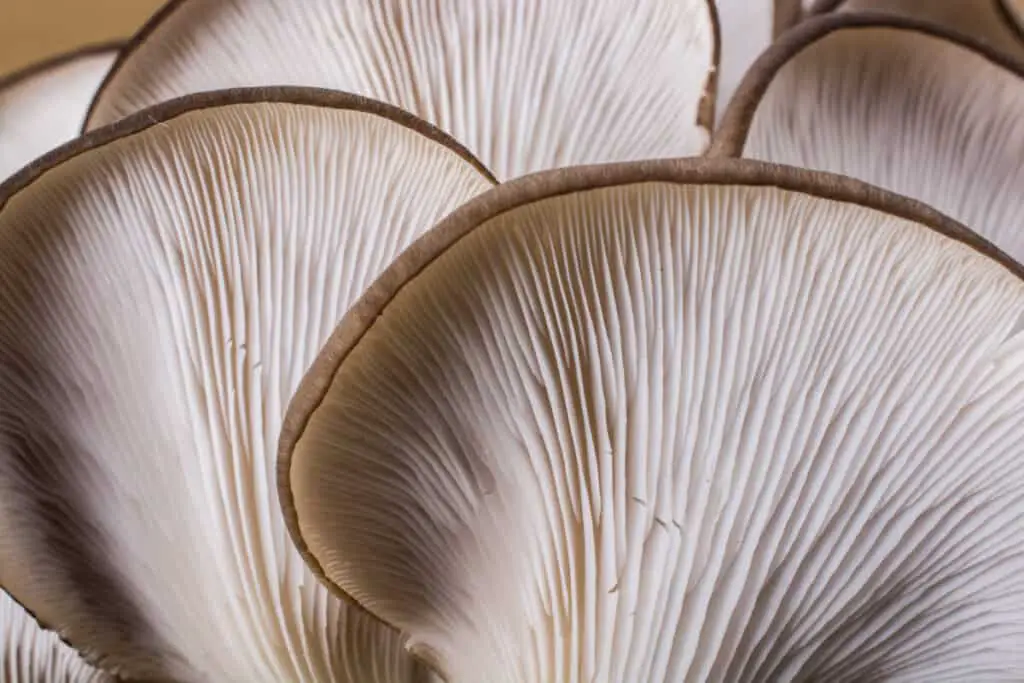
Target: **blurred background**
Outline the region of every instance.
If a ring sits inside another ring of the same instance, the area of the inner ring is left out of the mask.
[[[101,42],[128,37],[162,4],[164,0],[0,0],[0,75],[87,43]]]

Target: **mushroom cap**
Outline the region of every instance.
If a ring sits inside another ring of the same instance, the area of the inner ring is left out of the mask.
[[[468,153],[440,131],[390,106],[342,94],[300,88],[218,92],[162,105],[56,151],[0,188],[0,450],[0,585],[98,664],[120,675],[182,683],[217,681],[420,681],[427,674],[406,654],[390,629],[333,599],[307,568],[288,537],[276,498],[274,457],[286,404],[315,354],[348,306],[411,240],[457,206],[494,183]]]
[[[89,666],[74,649],[61,641],[57,634],[45,630],[19,605],[6,593],[0,589],[0,676],[5,683],[114,683],[114,678]]]
[[[1018,58],[1024,58],[1024,35],[1021,30],[1020,14],[1013,11],[1013,4],[1020,0],[820,0],[810,11],[811,15],[832,12],[879,12],[927,22],[986,44],[1003,53]]]
[[[87,125],[96,127],[172,97],[225,87],[280,84],[314,86],[353,92],[397,105],[439,126],[468,147],[502,179],[552,167],[590,162],[690,155],[704,151],[712,121],[716,34],[710,0],[454,0],[441,4],[431,0],[179,0],[174,0],[136,36],[98,95]]]
[[[484,681],[1018,681],[1024,673],[1024,363],[1024,270],[975,235],[929,208],[846,178],[741,160],[717,159],[569,169],[503,185],[454,213],[394,264],[347,314],[293,398],[282,434],[279,484],[288,526],[306,559],[336,590],[407,634],[408,644],[452,682]]]
[[[1019,230],[1024,180],[1024,65],[986,47],[926,23],[873,13],[833,15],[806,21],[762,55],[738,90],[714,139],[712,154],[743,157],[798,166],[851,176],[924,202],[973,228],[1016,259],[1024,259],[1024,231]]]
[[[0,79],[0,182],[42,154],[78,136],[85,120],[87,110],[101,82],[115,60],[120,44],[105,44],[85,47],[33,65]]]

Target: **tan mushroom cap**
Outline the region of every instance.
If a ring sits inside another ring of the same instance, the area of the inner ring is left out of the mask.
[[[1024,675],[1024,531],[1024,270],[981,239],[930,208],[846,178],[742,160],[710,159],[575,169],[535,176],[500,187],[460,209],[391,266],[337,327],[291,403],[281,440],[279,487],[289,529],[308,562],[337,590],[406,634],[407,644],[453,682],[557,681],[1017,681]]]
[[[0,79],[0,181],[48,151],[78,136],[86,117],[87,110],[101,82],[113,63],[121,46],[117,43],[88,46],[30,66]]]
[[[1020,0],[818,0],[809,11],[813,16],[830,12],[853,12],[876,11],[907,18],[921,20],[990,46],[994,49],[1009,56],[1024,59],[1024,33],[1021,28]]]
[[[762,55],[736,93],[713,143],[712,154],[746,157],[848,175],[930,204],[974,229],[1015,258],[1024,260],[1024,231],[1019,230],[1024,199],[1024,65],[987,48],[924,23],[876,14],[835,15],[808,21]]]
[[[705,150],[712,122],[717,49],[712,0],[454,0],[441,4],[433,0],[174,0],[137,35],[105,84],[93,105],[88,125],[94,128],[172,97],[224,87],[282,84],[322,87],[357,93],[399,106],[437,125],[470,148],[501,180],[554,166],[697,154]]]
[[[189,683],[216,681],[337,681],[393,683],[424,681],[428,673],[408,656],[392,630],[334,599],[309,571],[289,539],[276,498],[274,458],[286,402],[343,311],[406,245],[450,211],[495,182],[466,151],[436,128],[387,105],[348,95],[304,88],[213,92],[160,106],[56,151],[0,187],[0,437],[0,585],[95,662],[123,676]]]

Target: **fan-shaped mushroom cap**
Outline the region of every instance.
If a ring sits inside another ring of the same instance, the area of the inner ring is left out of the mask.
[[[85,48],[29,67],[0,80],[0,181],[41,155],[79,135],[89,106],[101,82],[113,63],[119,47],[115,45],[103,45]]]
[[[921,23],[889,17],[850,14],[808,21],[763,55],[736,94],[716,136],[713,153],[771,161],[849,175],[930,204],[981,233],[1017,259],[1024,259],[1024,235],[1020,221],[1024,203],[1024,69],[975,44],[959,41]]]
[[[283,411],[307,366],[351,302],[412,239],[458,205],[493,184],[464,150],[434,128],[388,106],[327,92],[285,89],[223,93],[171,103],[100,132],[10,181],[0,223],[0,483],[0,583],[27,607],[96,661],[130,677],[194,681],[419,681],[396,635],[331,597],[310,573],[288,537],[276,498],[275,457]]]
[[[736,160],[690,161],[546,173],[493,191],[455,213],[394,266],[347,315],[306,378],[289,411],[282,438],[279,480],[288,525],[308,561],[341,591],[408,634],[409,643],[454,682],[553,681],[1018,681],[1024,672],[1024,355],[1024,285],[1018,265],[983,256],[979,239],[928,208],[843,178]]]
[[[113,683],[113,677],[92,668],[70,647],[61,641],[56,634],[42,629],[30,615],[4,592],[0,590],[0,669],[0,679],[7,683]]]
[[[811,10],[811,14],[822,14],[833,11],[846,12],[876,11],[902,17],[921,20],[960,34],[989,45],[1005,54],[1019,58],[1024,57],[1024,41],[1018,20],[1020,15],[1014,13],[1011,5],[1020,0],[820,0]]]
[[[441,127],[473,151],[502,179],[552,167],[582,163],[698,154],[706,148],[714,96],[710,89],[716,51],[711,0],[514,0],[302,0],[175,0],[137,36],[95,101],[89,125],[95,127],[175,96],[222,87],[283,84],[316,86],[354,92],[397,105]]]

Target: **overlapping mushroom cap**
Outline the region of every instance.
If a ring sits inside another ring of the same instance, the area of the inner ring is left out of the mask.
[[[51,149],[78,136],[85,120],[86,114],[99,86],[115,59],[120,44],[91,46],[36,64],[0,79],[0,181]]]
[[[442,3],[430,0],[174,0],[137,37],[100,92],[89,119],[93,128],[173,97],[216,88],[286,84],[325,87],[361,94],[397,105],[439,126],[472,150],[501,180],[542,169],[573,164],[697,154],[706,148],[714,95],[709,89],[715,54],[715,32],[708,0],[458,0]]]
[[[331,599],[302,562],[285,532],[274,485],[276,443],[285,406],[309,362],[349,304],[410,241],[459,204],[490,186],[491,180],[464,150],[432,127],[385,105],[321,91],[234,91],[168,104],[57,152],[0,188],[0,519],[0,585],[98,664],[125,677],[177,681],[414,681],[424,676],[402,651],[398,639],[384,627]]]
[[[976,230],[1016,258],[1024,258],[1024,230],[1021,225],[1024,192],[1024,63],[1019,64],[980,44],[968,42],[929,24],[881,15],[836,15],[805,23],[762,55],[740,88],[717,133],[714,153],[752,158],[844,174],[926,202]]]
[[[130,41],[90,106],[87,135],[0,185],[0,587],[0,661],[2,683],[144,680],[171,683],[467,682],[1008,682],[1024,679],[1024,543],[1022,267],[936,210],[851,180],[851,176],[929,203],[1021,258],[1021,185],[1020,1],[808,0],[172,0]],[[32,88],[0,92],[0,118],[27,101],[44,115],[0,119],[0,177],[72,135],[103,69],[39,72]],[[579,164],[702,154],[716,112],[722,119],[709,155],[783,161],[811,171],[730,158],[588,167]],[[725,108],[749,63],[803,11],[816,16],[767,48]],[[494,189],[498,179],[561,167]]]
[[[747,161],[697,161],[554,172],[496,189],[455,213],[396,263],[349,313],[323,351],[292,404],[282,442],[281,495],[291,531],[311,564],[340,590],[407,634],[408,644],[454,683],[477,681],[1013,681],[1024,675],[1024,352],[1024,271],[942,215],[847,179]]]

